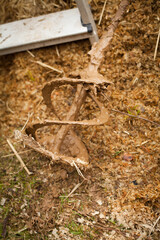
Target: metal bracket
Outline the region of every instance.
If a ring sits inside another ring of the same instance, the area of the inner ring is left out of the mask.
[[[82,20],[81,22],[84,22],[81,24],[88,24],[82,26],[86,26],[89,24],[91,24],[92,30],[93,31],[89,32],[91,29],[89,29],[88,33],[90,33],[90,37],[89,38],[92,45],[94,42],[98,42],[99,39],[98,36],[95,22],[94,21],[90,6],[89,7],[88,0],[75,0],[77,4],[77,6],[79,10]],[[87,28],[88,30],[88,27]]]
[[[88,33],[92,33],[93,31],[93,29],[91,23],[86,24],[84,23],[83,22],[82,18],[80,18],[81,20],[82,26],[87,27],[87,29]]]

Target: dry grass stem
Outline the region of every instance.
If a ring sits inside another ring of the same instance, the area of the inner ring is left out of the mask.
[[[160,215],[155,222],[150,232],[150,235],[154,230],[155,226],[156,226],[160,219]]]
[[[59,50],[57,44],[55,48],[56,50],[57,56],[60,57],[60,55]]]
[[[87,180],[84,176],[81,171],[78,167],[74,161],[73,164],[75,167],[79,175],[85,180]]]
[[[61,70],[59,70],[47,64],[43,63],[39,61],[31,61],[38,64],[42,66],[43,67],[49,68],[50,69],[54,71],[59,73],[63,73],[63,71]]]
[[[31,175],[33,173],[29,171],[22,159],[17,152],[12,144],[8,138],[7,141],[7,142],[10,147],[16,156],[17,158],[20,162],[22,166],[26,171],[28,175]]]
[[[101,23],[104,12],[106,6],[107,0],[105,0],[102,10],[98,24],[99,26]]]
[[[159,29],[156,45],[154,55],[154,61],[156,59],[158,47],[160,36],[160,26]]]
[[[1,99],[0,98],[0,103],[4,105],[5,105],[5,102]]]
[[[35,56],[31,51],[27,50],[28,55],[29,53],[34,59],[35,57]]]
[[[123,114],[124,115],[139,119],[146,121],[158,126],[159,128],[160,126],[160,124],[159,124],[155,122],[142,117],[133,115],[131,114],[125,113],[118,110],[112,109],[112,111]]]
[[[82,182],[77,184],[72,190],[66,197],[65,200],[69,198],[69,196],[70,198],[72,194],[83,184],[84,180]]]
[[[28,123],[30,118],[32,117],[33,113],[32,111],[32,113],[28,113],[28,117],[24,125],[21,130],[22,131],[23,131]]]
[[[14,111],[9,107],[8,100],[6,103],[7,110],[13,114],[14,114]]]
[[[25,227],[21,229],[14,234],[18,234],[28,229],[28,227]]]
[[[10,157],[16,155],[14,153],[12,154],[10,154],[2,156],[1,158],[5,158]],[[31,152],[33,150],[31,149],[28,150],[19,152],[19,154],[23,154],[29,152]]]

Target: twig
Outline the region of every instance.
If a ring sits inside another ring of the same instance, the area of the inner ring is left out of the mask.
[[[1,99],[0,98],[0,103],[4,105],[5,105],[5,102]]]
[[[160,126],[160,124],[159,124],[155,122],[142,117],[133,115],[131,114],[125,113],[118,110],[112,109],[112,111],[125,115],[135,118],[143,120],[154,124],[158,126],[159,128]]]
[[[97,8],[98,5],[96,1],[97,0],[93,0],[93,1]],[[89,1],[89,5],[90,3],[92,1]]]
[[[15,235],[20,233],[28,229],[29,228],[25,226],[25,227],[16,232]]]
[[[14,111],[9,107],[8,102],[7,100],[6,104],[7,110],[13,114],[14,114]]]
[[[55,48],[56,48],[56,50],[57,56],[60,57],[60,55],[59,50],[57,44]]]
[[[19,160],[21,164],[28,174],[29,175],[33,174],[31,173],[33,172],[30,172],[24,163],[22,159],[17,152],[13,146],[9,139],[7,139],[7,142],[10,147],[16,156],[18,160]]]
[[[5,158],[10,157],[16,155],[14,153],[12,154],[10,154],[2,156],[1,158]],[[22,154],[32,151],[32,149],[31,149],[24,151],[18,153],[21,154]]]
[[[33,111],[32,113],[28,113],[28,117],[24,125],[21,130],[22,131],[23,131],[28,123],[28,122],[30,118],[33,114]]]
[[[79,175],[85,180],[87,180],[82,173],[74,161],[73,164],[75,167]]]
[[[160,36],[160,28],[159,26],[159,31],[156,44],[154,55],[154,61],[155,61],[157,53],[158,47]]]
[[[79,187],[83,184],[84,180],[82,182],[77,184],[72,190],[65,198],[65,200],[69,198]]]
[[[98,24],[99,25],[100,25],[104,12],[107,1],[108,0],[105,0],[104,4],[100,17]]]
[[[59,70],[47,64],[43,63],[39,61],[31,61],[38,64],[42,66],[43,67],[49,68],[50,69],[59,73],[63,73],[63,71],[61,70]]]
[[[28,55],[29,53],[34,59],[35,57],[35,55],[31,52],[28,50],[27,51]]]
[[[160,215],[155,222],[150,232],[150,236],[151,234],[154,230],[155,227],[160,219]]]
[[[7,226],[9,222],[9,213],[7,213],[2,225],[2,238],[5,239],[7,234]]]

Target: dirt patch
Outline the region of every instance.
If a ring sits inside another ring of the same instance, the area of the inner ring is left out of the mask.
[[[31,51],[35,58],[26,52],[0,57],[0,84],[1,148],[0,172],[1,178],[0,189],[1,193],[0,202],[0,227],[1,235],[10,239],[145,239],[159,239],[159,219],[160,195],[160,166],[159,162],[160,156],[160,129],[155,123],[159,124],[160,110],[159,94],[160,90],[159,75],[160,60],[159,47],[155,62],[153,58],[159,29],[159,1],[132,1],[117,29],[109,49],[106,51],[103,62],[98,70],[105,78],[113,83],[105,90],[98,92],[98,98],[109,111],[109,122],[102,126],[77,126],[73,129],[82,140],[89,154],[90,169],[82,171],[87,180],[80,177],[75,168],[63,163],[52,163],[46,158],[30,149],[23,147],[22,143],[15,140],[14,135],[14,130],[21,130],[28,118],[28,114],[33,113],[29,120],[31,124],[37,120],[52,119],[57,120],[42,101],[42,89],[44,84],[54,79],[64,76],[68,77],[73,73],[86,67],[89,59],[88,53],[90,46],[88,40],[64,44]],[[74,86],[67,85],[55,88],[52,98],[61,118],[65,118],[66,114],[69,110],[76,90]],[[107,1],[106,7],[101,24],[98,28],[99,36],[107,29],[117,9],[119,1]],[[93,119],[100,111],[90,98],[86,98],[85,103],[80,110],[78,120]],[[6,141],[9,137],[26,165],[35,174],[28,176],[12,153]],[[54,1],[60,8],[47,10],[45,8],[39,12],[36,6],[32,16],[67,8],[74,7],[74,2]],[[102,1],[90,1],[96,22],[97,24],[103,7]],[[65,73],[61,73],[42,67],[32,60],[44,62]],[[3,18],[3,22],[19,19],[18,15],[12,15]],[[152,123],[141,119],[135,118],[113,111],[113,109],[118,111],[150,120]],[[58,132],[59,127],[55,126],[50,129],[46,128],[46,132],[53,134]],[[25,17],[30,17],[29,10]]]

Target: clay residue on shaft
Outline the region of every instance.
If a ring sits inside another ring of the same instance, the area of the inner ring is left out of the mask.
[[[107,49],[109,46],[110,42],[112,39],[114,35],[114,33],[117,27],[119,22],[122,18],[127,6],[128,6],[129,3],[128,0],[122,0],[120,4],[117,12],[112,20],[112,22],[108,28],[108,31],[104,33],[99,41],[100,42],[95,43],[92,48],[90,52],[88,53],[91,57],[91,59],[87,69],[88,69],[89,72],[96,72],[98,68],[104,57],[104,53]]]
[[[78,85],[77,87],[77,91],[73,102],[69,112],[66,117],[66,120],[75,120],[77,117],[77,115],[86,97],[86,91],[83,87],[83,85]],[[56,136],[56,140],[55,145],[53,149],[55,152],[59,153],[60,148],[63,141],[71,126],[67,125],[68,126],[62,126],[58,132]]]

